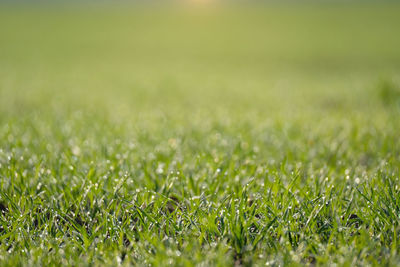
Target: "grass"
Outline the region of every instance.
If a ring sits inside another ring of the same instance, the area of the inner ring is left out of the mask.
[[[310,4],[304,5],[231,6],[209,9],[133,6],[73,6],[61,8],[54,6],[3,6],[0,11],[0,261],[2,266],[63,265],[89,265],[266,266],[328,265],[351,266],[397,266],[400,262],[400,194],[399,190],[400,140],[400,64],[399,5],[395,3],[377,4]]]

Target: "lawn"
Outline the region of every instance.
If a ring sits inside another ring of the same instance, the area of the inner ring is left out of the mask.
[[[305,265],[368,266],[399,266],[400,260],[400,5],[394,2],[370,3],[314,3],[204,5],[128,4],[0,4],[0,266],[60,265],[95,266],[166,266],[301,266]]]

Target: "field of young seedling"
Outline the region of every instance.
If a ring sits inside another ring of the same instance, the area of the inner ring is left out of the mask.
[[[314,3],[205,5],[79,4],[2,4],[0,11],[0,266],[55,266],[64,265],[87,266],[320,266],[399,266],[400,259],[400,5],[396,3]]]

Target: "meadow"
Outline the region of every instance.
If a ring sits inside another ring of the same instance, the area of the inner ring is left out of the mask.
[[[398,266],[400,262],[400,33],[400,5],[394,2],[372,3],[326,3],[200,5],[82,4],[66,5],[0,4],[0,266],[110,266],[304,266]]]

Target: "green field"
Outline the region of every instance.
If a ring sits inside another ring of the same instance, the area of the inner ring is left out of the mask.
[[[301,266],[305,265],[358,266],[399,266],[400,259],[400,3],[314,4],[240,4],[219,6],[137,5],[119,3],[112,6],[107,4],[61,5],[0,5],[0,266],[65,265],[92,266],[106,265],[195,266]]]

